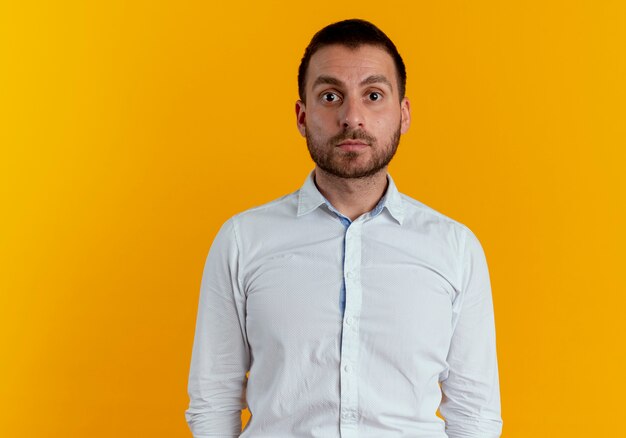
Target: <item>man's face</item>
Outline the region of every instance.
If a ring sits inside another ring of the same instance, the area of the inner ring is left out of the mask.
[[[365,44],[356,49],[351,49],[341,45],[331,45],[319,49],[311,58],[307,73],[305,88],[306,104],[300,100],[295,104],[299,131],[306,138],[309,151],[318,168],[341,178],[361,178],[373,175],[386,168],[397,148],[401,134],[407,132],[410,122],[409,102],[405,97],[400,102],[395,66],[392,57],[381,48]]]

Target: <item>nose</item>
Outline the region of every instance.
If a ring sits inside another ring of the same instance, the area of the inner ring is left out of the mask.
[[[362,104],[359,99],[355,98],[347,98],[342,106],[341,119],[341,123],[344,129],[349,129],[364,128],[364,115],[363,111]]]

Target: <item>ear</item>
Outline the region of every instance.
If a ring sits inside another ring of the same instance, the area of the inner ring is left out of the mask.
[[[410,104],[408,98],[404,97],[401,102],[401,133],[403,134],[407,132],[409,128],[411,119],[410,112]]]
[[[304,138],[306,135],[306,116],[305,103],[300,100],[298,100],[295,105],[295,109],[297,120],[297,126],[300,133]]]

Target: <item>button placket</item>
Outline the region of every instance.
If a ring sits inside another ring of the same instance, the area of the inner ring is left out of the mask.
[[[340,402],[341,406],[340,429],[342,438],[349,437],[355,437],[358,417],[358,370],[357,366],[359,353],[359,345],[358,322],[361,310],[362,292],[360,281],[362,220],[357,219],[346,229],[345,240],[344,275],[346,299],[342,335],[340,379]]]

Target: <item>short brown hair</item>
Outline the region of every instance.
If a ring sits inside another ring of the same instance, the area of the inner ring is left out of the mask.
[[[395,64],[398,82],[398,88],[400,100],[404,98],[406,86],[406,69],[403,61],[393,42],[388,38],[386,34],[373,24],[367,21],[359,19],[349,19],[328,25],[315,34],[306,49],[300,64],[298,74],[298,89],[300,100],[305,102],[305,87],[307,71],[312,55],[323,47],[336,44],[355,49],[363,45],[372,45],[380,47],[390,54]]]

